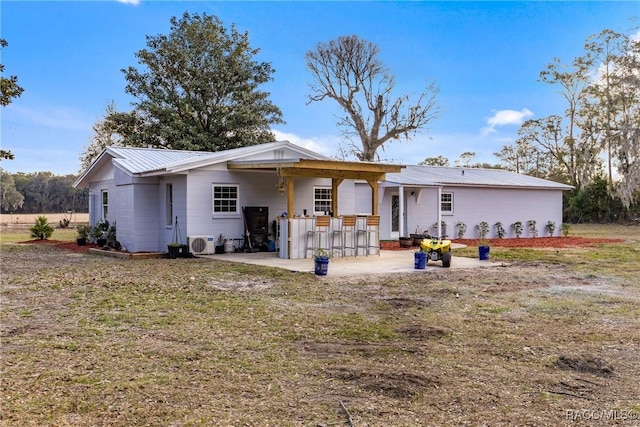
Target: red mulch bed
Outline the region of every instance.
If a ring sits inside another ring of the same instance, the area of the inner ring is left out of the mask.
[[[488,245],[495,247],[533,248],[556,248],[579,247],[590,247],[598,244],[607,243],[623,243],[623,239],[592,238],[576,237],[569,237],[549,237],[525,238],[487,239]],[[382,249],[387,250],[412,250],[416,248],[412,247],[401,247],[398,241],[382,241]],[[453,239],[452,242],[463,244],[469,246],[478,246],[480,240],[476,239]]]
[[[74,252],[81,253],[87,253],[91,247],[96,249],[97,245],[88,243],[84,246],[80,246],[75,242],[69,241],[47,240],[31,240],[18,243],[33,244],[49,244],[59,248]]]

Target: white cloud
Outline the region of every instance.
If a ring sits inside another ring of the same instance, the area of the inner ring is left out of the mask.
[[[487,119],[487,126],[481,129],[481,133],[483,137],[488,136],[489,134],[497,132],[496,127],[510,125],[521,125],[527,117],[533,116],[533,112],[526,108],[519,111],[513,110],[496,110],[493,115]]]
[[[117,2],[125,4],[128,4],[136,6],[140,3],[140,0],[117,0]]]

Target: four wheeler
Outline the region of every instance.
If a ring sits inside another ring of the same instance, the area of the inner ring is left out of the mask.
[[[434,237],[423,239],[420,244],[421,251],[427,253],[427,259],[434,261],[442,261],[442,266],[446,268],[450,267],[452,255],[451,252],[451,240],[444,240]]]

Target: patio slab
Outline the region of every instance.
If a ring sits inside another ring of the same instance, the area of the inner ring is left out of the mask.
[[[380,274],[418,272],[427,272],[437,270],[447,270],[442,267],[441,262],[428,261],[426,269],[414,269],[414,250],[400,250],[394,251],[382,250],[379,255],[374,255],[354,257],[332,257],[329,263],[327,276],[353,276],[369,274]],[[227,261],[281,268],[295,272],[314,273],[314,258],[296,259],[286,259],[278,258],[275,252],[257,252],[255,253],[233,253],[214,255],[201,255],[200,257]],[[457,257],[453,255],[450,269],[465,269],[502,266],[503,264],[486,260],[481,261],[475,258]]]

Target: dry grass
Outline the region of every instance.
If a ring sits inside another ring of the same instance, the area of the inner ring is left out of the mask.
[[[615,415],[621,425],[637,425],[640,412],[640,332],[640,283],[629,272],[639,271],[640,257],[615,257],[610,254],[638,249],[640,231],[636,227],[627,231],[628,243],[597,248],[523,251],[510,259],[511,266],[473,270],[443,270],[427,275],[391,275],[336,279],[201,259],[129,261],[63,252],[43,245],[2,245],[1,367],[2,371],[0,426],[73,425],[171,425],[298,426],[341,425],[370,426],[511,425],[563,426],[594,425],[589,416]],[[591,259],[596,250],[610,258],[605,264]],[[569,419],[577,412],[582,420]]]

